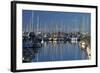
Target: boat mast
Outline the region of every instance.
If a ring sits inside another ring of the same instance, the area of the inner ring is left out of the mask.
[[[34,16],[34,11],[32,11],[32,15],[31,26],[32,30],[31,28],[31,32],[33,32],[33,28],[34,28],[33,24]]]
[[[29,26],[29,32],[31,32],[31,19],[30,17]]]
[[[39,30],[39,16],[37,16],[37,31],[36,31],[38,34]]]

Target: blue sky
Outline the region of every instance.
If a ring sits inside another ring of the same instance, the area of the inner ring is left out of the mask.
[[[80,31],[78,30],[85,32],[90,32],[91,20],[91,14],[89,13],[84,13],[68,12],[61,12],[45,11],[41,11],[27,10],[23,10],[22,18],[23,30],[29,29],[30,24],[32,24],[31,28],[34,30],[35,33],[37,29],[37,23],[38,25],[39,31],[45,32],[44,31],[50,32],[59,31],[67,32],[76,31]]]

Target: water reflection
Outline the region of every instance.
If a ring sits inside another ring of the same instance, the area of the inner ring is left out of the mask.
[[[42,43],[38,43],[42,46],[41,47],[37,47],[36,49],[36,47],[32,47],[28,48],[27,47],[23,47],[23,61],[24,63],[29,62],[42,62],[53,61],[57,61],[72,60],[83,60],[88,59],[86,51],[81,49],[78,42],[71,42],[57,41],[47,41],[49,42],[45,42],[41,44]]]

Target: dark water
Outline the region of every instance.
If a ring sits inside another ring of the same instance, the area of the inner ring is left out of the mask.
[[[40,62],[55,61],[63,61],[67,60],[65,61],[70,60],[83,60],[88,59],[86,51],[81,49],[78,42],[77,43],[73,43],[60,41],[58,42],[43,42],[45,43],[41,44],[42,46],[38,48],[24,48],[23,51],[23,59],[24,57],[23,62]]]

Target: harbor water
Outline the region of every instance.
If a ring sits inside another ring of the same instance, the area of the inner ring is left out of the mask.
[[[82,47],[80,47],[78,42],[71,42],[57,41],[50,41],[41,43],[40,42],[41,46],[37,48],[30,48],[32,47],[28,48],[23,48],[23,61],[24,63],[31,62],[44,62],[59,61],[64,61],[79,60],[84,60],[88,59],[88,56],[86,51],[82,49],[80,48]]]

